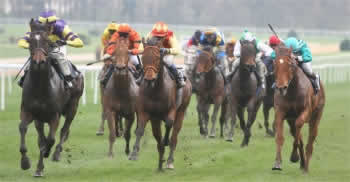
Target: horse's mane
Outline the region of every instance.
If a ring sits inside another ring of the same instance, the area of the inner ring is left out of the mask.
[[[241,57],[247,57],[254,56],[255,58],[257,51],[257,50],[255,46],[255,44],[256,43],[245,40],[243,40],[239,43],[241,43]]]

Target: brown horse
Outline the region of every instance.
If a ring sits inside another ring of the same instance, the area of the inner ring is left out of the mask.
[[[236,113],[240,120],[240,126],[244,133],[244,138],[241,145],[243,147],[248,145],[251,134],[250,130],[256,118],[257,112],[261,104],[262,99],[259,93],[260,89],[258,86],[258,82],[257,77],[255,72],[256,66],[255,60],[257,51],[254,42],[245,41],[241,41],[241,55],[239,68],[232,78],[228,87],[229,91],[229,100],[231,108],[231,126],[229,134],[227,141],[233,141],[234,128],[236,121]],[[248,114],[248,121],[246,125],[244,118],[244,109],[247,108]]]
[[[209,137],[215,138],[216,133],[216,129],[215,125],[218,111],[223,102],[225,98],[224,85],[224,79],[220,71],[216,66],[216,59],[212,50],[210,47],[208,47],[203,49],[199,55],[196,66],[196,74],[199,75],[199,81],[197,84],[197,110],[199,121],[200,133],[204,136],[208,136],[208,131],[209,109],[211,104],[214,104],[214,108],[213,113],[211,118],[212,126]],[[220,136],[223,137],[223,129],[224,119],[223,114],[220,120],[221,132]]]
[[[178,90],[175,81],[171,79],[167,69],[165,67],[162,59],[163,55],[160,54],[160,46],[162,42],[151,39],[145,44],[142,60],[144,67],[144,78],[141,83],[139,93],[139,101],[137,105],[137,113],[138,117],[136,133],[137,138],[131,155],[129,159],[132,160],[137,160],[137,158],[140,146],[140,140],[144,133],[144,129],[148,121],[151,120],[153,134],[157,142],[157,146],[159,155],[159,162],[158,169],[162,170],[163,157],[165,150],[165,146],[169,145],[169,135],[173,126],[173,129],[170,144],[170,151],[167,163],[167,168],[173,169],[174,155],[177,143],[177,137],[181,129],[185,113],[190,101],[191,94],[191,83],[186,79],[186,85],[182,88]],[[161,124],[161,120],[165,121],[166,130],[164,138],[162,140]],[[178,102],[177,103],[177,99],[182,101]]]
[[[269,112],[272,107],[273,109],[274,103],[274,94],[275,90],[272,86],[275,80],[274,75],[272,74],[268,74],[266,77],[266,94],[263,99],[263,106],[264,124],[265,130],[267,135],[272,137],[275,135],[275,131],[274,122],[272,125],[272,131],[269,127]],[[261,127],[259,122],[259,127],[262,128],[262,125]]]
[[[135,118],[136,106],[138,91],[138,86],[135,81],[133,74],[129,70],[129,60],[128,49],[129,43],[128,39],[120,37],[116,43],[116,49],[114,55],[113,64],[114,71],[110,80],[107,84],[104,90],[103,99],[103,106],[106,118],[108,120],[109,134],[109,157],[113,157],[113,145],[115,141],[117,133],[119,130],[121,119],[125,117],[126,126],[126,130],[124,136],[126,142],[125,153],[128,155],[130,151],[129,149],[130,133],[131,128]]]
[[[234,61],[234,57],[233,53],[235,45],[235,43],[232,43],[230,42],[226,44],[225,50],[227,57],[226,57],[228,62],[229,72],[232,72],[232,65]]]
[[[38,133],[38,143],[40,151],[40,158],[34,176],[38,177],[43,176],[44,163],[43,162],[44,157],[47,158],[50,154],[51,149],[55,142],[55,135],[58,128],[59,122],[61,115],[65,116],[65,121],[60,134],[60,141],[57,145],[53,157],[53,161],[59,161],[63,143],[68,139],[70,126],[78,108],[79,100],[83,92],[84,83],[83,80],[83,76],[79,73],[73,81],[73,88],[65,89],[64,82],[56,71],[54,67],[56,65],[55,60],[49,57],[50,41],[48,38],[49,25],[37,23],[32,19],[30,23],[31,31],[29,40],[30,48],[30,67],[24,81],[23,86],[21,109],[20,117],[21,121],[19,129],[21,135],[20,140],[20,151],[22,155],[21,164],[21,168],[25,170],[30,168],[30,161],[27,155],[27,149],[25,139],[26,133],[29,125],[34,119],[36,129]],[[48,136],[45,136],[44,129],[44,123],[49,124],[49,131]]]
[[[313,150],[313,144],[317,136],[319,123],[322,116],[323,110],[325,103],[325,94],[322,83],[318,93],[315,94],[311,83],[307,77],[299,67],[296,62],[292,57],[292,50],[284,47],[279,47],[276,51],[276,58],[274,63],[276,84],[276,91],[274,97],[275,118],[276,132],[276,161],[273,170],[281,170],[281,163],[282,159],[281,154],[282,146],[284,141],[283,132],[283,121],[287,120],[290,127],[290,131],[294,138],[293,150],[290,158],[291,162],[297,162],[300,155],[300,168],[304,170],[304,172],[308,172],[309,168],[309,164]],[[304,149],[301,131],[301,129],[305,123],[309,123],[309,131],[308,142],[306,146],[306,161],[305,158]]]

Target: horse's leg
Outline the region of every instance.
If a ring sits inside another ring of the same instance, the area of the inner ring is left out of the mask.
[[[227,100],[224,100],[221,106],[220,121],[220,137],[223,138],[224,136],[224,124],[225,126],[225,130],[227,127],[227,114],[228,104]]]
[[[78,105],[79,100],[78,99],[74,99],[76,100],[71,104],[72,108],[68,110],[71,111],[66,113],[64,125],[61,130],[60,133],[60,140],[56,147],[54,154],[52,158],[53,161],[59,161],[60,159],[60,153],[62,152],[63,148],[62,146],[64,142],[68,139],[69,135],[70,129],[71,124],[75,116],[77,111]]]
[[[245,119],[244,114],[245,108],[244,108],[240,106],[238,106],[237,111],[237,115],[239,119],[240,123],[241,124],[239,124],[242,131],[244,132],[246,129]]]
[[[38,143],[40,154],[36,172],[34,174],[35,177],[42,177],[43,175],[44,164],[43,161],[44,157],[44,153],[45,153],[47,149],[46,148],[46,138],[44,132],[44,123],[37,121],[35,121],[35,125],[38,135]]]
[[[202,118],[204,122],[204,136],[207,137],[208,135],[208,130],[209,114],[210,104],[206,103],[203,103],[202,107],[201,108]]]
[[[54,115],[54,119],[52,119],[49,123],[49,132],[47,137],[46,146],[46,150],[44,154],[45,159],[46,158],[49,157],[51,149],[55,142],[55,138],[56,132],[58,128],[60,117],[60,116],[57,112],[55,117]]]
[[[276,132],[275,138],[276,146],[276,157],[274,167],[273,166],[272,170],[282,170],[281,165],[282,161],[282,157],[281,154],[284,141],[283,130],[284,129],[283,126],[284,123],[283,122],[285,114],[285,113],[276,109],[275,114]]]
[[[269,129],[269,111],[271,107],[271,106],[267,104],[263,104],[263,108],[264,120],[264,125],[266,130],[266,134],[269,136],[274,137],[274,133],[273,131]]]
[[[163,144],[164,146],[168,146],[169,144],[169,138],[170,132],[173,126],[175,120],[176,114],[176,107],[172,108],[169,112],[166,120],[165,121],[165,125],[166,129],[165,134],[163,140]]]
[[[174,153],[176,149],[177,143],[177,138],[180,131],[182,127],[184,117],[185,113],[186,112],[180,111],[178,111],[174,125],[174,126],[171,138],[170,147],[170,151],[169,156],[167,162],[167,168],[170,169],[174,169]]]
[[[104,89],[101,83],[100,84],[100,91],[101,95],[100,96],[102,112],[101,113],[101,121],[100,126],[97,132],[96,133],[97,137],[98,136],[104,135],[104,123],[106,119],[106,115],[104,109],[103,97],[103,93]]]
[[[122,127],[123,129],[122,122],[123,118],[121,117],[122,116],[116,113],[115,118],[115,127],[116,137],[121,137],[123,134]]]
[[[320,122],[320,120],[322,116],[323,109],[319,109],[315,115],[310,121],[309,126],[309,131],[308,142],[306,146],[306,158],[304,170],[306,172],[310,171],[309,170],[310,158],[311,160],[313,149],[313,144],[318,134],[318,126]]]
[[[248,112],[248,118],[246,128],[246,130],[244,130],[244,138],[242,142],[241,147],[248,146],[251,135],[251,128],[253,124],[256,119],[256,117],[259,106],[260,103],[255,101],[255,99],[251,99],[253,100],[249,103],[248,104],[247,110]]]
[[[109,110],[107,111],[106,112],[107,119],[109,131],[109,148],[108,157],[112,158],[114,157],[113,148],[114,143],[116,138],[116,121],[117,113]]]
[[[301,142],[302,138],[301,130],[304,124],[307,120],[307,119],[311,117],[309,117],[311,113],[311,109],[307,108],[298,116],[297,120],[296,118],[295,126],[296,130],[296,134],[295,138],[294,145],[299,147],[299,152],[303,152],[304,153],[300,153],[301,161],[301,168],[304,169],[305,167],[304,149],[300,149],[302,141]]]
[[[294,137],[294,140],[292,152],[290,157],[290,161],[294,163],[298,162],[300,158],[299,157],[298,150],[297,152],[298,147],[297,143],[295,141],[297,140],[296,135],[296,133],[295,120],[292,120],[288,119],[287,121],[289,126],[291,135]]]
[[[157,142],[157,147],[159,155],[159,161],[158,170],[161,171],[163,170],[162,165],[164,161],[164,157],[165,147],[162,141],[161,123],[161,121],[159,120],[153,120],[151,121],[152,127],[152,131],[153,135]]]
[[[235,100],[234,99],[230,99],[232,100],[228,102],[232,102],[230,103],[231,113],[231,126],[230,131],[228,135],[228,138],[225,140],[231,142],[233,141],[234,132],[234,130],[236,123],[237,107],[237,104]]]
[[[210,136],[208,137],[215,138],[216,132],[216,124],[217,114],[220,107],[221,103],[216,103],[214,106],[213,114],[212,115],[211,119],[212,123],[212,127],[211,129]]]
[[[205,132],[203,127],[204,123],[203,125],[203,119],[204,121],[202,110],[203,110],[202,107],[203,107],[201,103],[200,102],[200,98],[201,97],[197,96],[197,108],[196,106],[198,117],[198,123],[200,131],[200,133],[203,137],[205,134]]]
[[[27,155],[27,150],[25,138],[27,132],[28,126],[33,120],[32,116],[31,114],[27,112],[21,111],[21,121],[19,125],[20,139],[20,152],[22,156],[21,159],[21,168],[24,170],[26,170],[30,168],[31,167],[30,160]]]
[[[300,169],[304,169],[305,167],[305,158],[304,145],[302,137],[302,134],[300,134],[299,140],[299,144],[298,149],[299,147],[300,161]]]
[[[135,117],[135,116],[133,113],[132,115],[126,118],[125,120],[126,124],[126,128],[124,136],[126,143],[125,151],[126,155],[129,155],[130,151],[129,146],[131,135],[131,128],[133,124]]]
[[[137,116],[138,114],[137,124],[137,128],[135,134],[136,132],[136,141],[133,148],[133,151],[129,157],[129,160],[137,160],[138,154],[140,147],[140,141],[143,135],[144,135],[144,131],[146,124],[149,119],[150,118],[148,114],[143,112],[138,111]]]

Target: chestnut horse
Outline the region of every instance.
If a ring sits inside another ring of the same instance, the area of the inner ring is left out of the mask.
[[[84,82],[82,74],[78,73],[76,77],[72,82],[73,84],[73,88],[66,89],[62,80],[54,67],[57,63],[53,59],[48,56],[50,51],[50,44],[52,44],[48,38],[49,26],[46,24],[37,23],[32,18],[30,24],[31,31],[29,39],[30,61],[30,66],[27,75],[24,80],[23,87],[20,118],[21,118],[21,122],[19,126],[20,136],[20,151],[22,155],[21,162],[21,167],[24,171],[30,168],[30,161],[27,155],[27,150],[25,138],[28,126],[34,119],[36,128],[38,135],[38,143],[40,151],[40,158],[34,176],[39,177],[43,176],[43,172],[44,166],[43,159],[49,157],[51,149],[55,142],[55,137],[59,124],[60,117],[63,115],[65,117],[65,121],[60,133],[60,140],[52,157],[53,161],[59,161],[63,143],[68,139],[71,124],[76,114],[80,98],[83,92]],[[44,127],[45,122],[49,125],[49,131],[48,136],[45,136]]]
[[[225,98],[224,87],[224,79],[220,71],[216,66],[216,59],[214,53],[210,47],[206,47],[200,53],[195,67],[196,69],[196,74],[199,75],[199,82],[195,84],[197,85],[197,111],[199,120],[200,134],[204,136],[208,136],[208,131],[209,109],[211,104],[214,104],[214,108],[213,113],[211,117],[212,125],[209,137],[214,138],[216,134],[216,127],[215,127],[217,116],[218,111],[223,102]],[[220,118],[221,133],[220,136],[223,137],[224,114]]]
[[[129,149],[130,133],[131,128],[135,118],[137,95],[138,97],[138,86],[133,75],[129,69],[129,56],[128,54],[129,40],[121,37],[117,40],[116,44],[116,48],[112,62],[113,69],[114,71],[111,77],[104,90],[103,97],[103,106],[106,118],[108,120],[109,134],[109,157],[113,158],[113,145],[120,127],[120,125],[122,118],[125,118],[125,122],[126,128],[124,136],[126,142],[125,153],[128,155],[130,151]]]
[[[234,57],[233,53],[235,45],[235,43],[232,43],[230,42],[226,44],[225,50],[227,57],[226,56],[229,70],[229,72],[232,72],[232,65],[234,61]]]
[[[144,77],[140,85],[139,96],[137,107],[137,113],[138,117],[136,133],[136,141],[132,153],[129,158],[131,160],[137,160],[137,158],[140,146],[140,140],[143,135],[146,124],[150,119],[151,121],[153,135],[157,141],[157,145],[159,156],[159,162],[158,169],[162,171],[162,163],[164,162],[163,158],[165,150],[165,146],[169,145],[169,135],[172,128],[173,127],[172,135],[170,141],[170,151],[166,167],[172,169],[174,168],[174,154],[177,143],[177,138],[182,126],[185,113],[190,101],[191,94],[191,84],[189,80],[186,80],[186,84],[183,88],[178,89],[175,81],[171,79],[167,69],[164,64],[163,59],[163,55],[160,54],[160,48],[162,44],[162,41],[157,41],[153,39],[149,39],[145,47],[142,58],[142,62],[144,66]],[[165,121],[166,132],[164,137],[162,140],[161,124],[161,120]],[[181,94],[176,94],[182,90]],[[177,102],[178,98],[182,102]]]
[[[276,132],[276,159],[273,170],[281,170],[281,163],[282,159],[281,154],[282,146],[284,142],[283,131],[283,121],[286,119],[290,127],[290,131],[294,138],[293,150],[290,158],[291,162],[298,162],[300,155],[300,167],[304,172],[308,172],[309,168],[309,164],[313,150],[313,144],[317,136],[319,123],[322,116],[323,110],[325,103],[325,92],[322,84],[317,94],[315,94],[311,83],[307,77],[297,65],[297,61],[292,58],[292,50],[284,47],[278,47],[276,51],[276,58],[274,63],[276,84],[276,91],[274,97],[275,118]],[[302,128],[305,123],[309,123],[309,131],[308,142],[306,146],[306,160],[305,158],[303,141],[301,131]]]
[[[233,141],[233,137],[236,120],[236,113],[240,120],[240,126],[244,133],[244,138],[242,142],[241,147],[247,146],[251,135],[251,127],[255,121],[257,112],[261,104],[262,98],[259,93],[261,88],[258,85],[258,80],[255,72],[256,66],[256,62],[255,62],[257,50],[254,42],[245,41],[241,41],[241,52],[240,63],[239,67],[236,72],[233,76],[228,86],[229,92],[228,98],[230,103],[231,109],[231,126],[229,134],[227,141]],[[246,125],[244,117],[244,109],[247,108],[248,114],[248,121]]]

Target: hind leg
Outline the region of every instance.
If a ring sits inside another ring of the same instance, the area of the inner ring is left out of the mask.
[[[246,127],[244,131],[244,137],[243,141],[241,145],[241,147],[248,146],[251,135],[251,128],[256,119],[257,112],[260,105],[259,100],[258,102],[254,101],[256,99],[253,99],[248,105],[248,109],[247,107],[248,113],[248,121]]]
[[[224,126],[225,124],[225,129],[227,129],[227,117],[228,111],[227,113],[228,107],[228,102],[225,100],[222,104],[221,108],[220,121],[220,137],[223,138],[224,136]]]
[[[152,127],[152,131],[153,135],[157,142],[157,147],[159,155],[159,159],[158,170],[161,171],[163,170],[162,165],[164,161],[165,146],[164,145],[162,141],[161,123],[161,121],[157,120],[153,120],[151,121]]]
[[[234,130],[236,123],[237,108],[238,106],[236,105],[238,105],[235,100],[231,100],[230,106],[231,110],[231,125],[229,133],[227,139],[225,140],[231,142],[233,141],[234,131]]]
[[[131,116],[127,117],[125,121],[126,121],[126,128],[124,136],[126,142],[125,151],[126,155],[129,155],[130,151],[129,145],[131,136],[131,128],[134,122],[135,116],[133,113]]]
[[[185,113],[181,111],[180,110],[177,114],[171,138],[170,147],[170,151],[169,156],[167,161],[167,165],[166,168],[170,169],[174,169],[174,153],[176,149],[177,143],[177,138],[180,131],[182,127],[184,116]]]
[[[21,168],[24,170],[26,170],[30,168],[31,166],[29,156],[28,158],[27,153],[26,141],[25,139],[28,127],[28,126],[33,120],[32,116],[31,114],[27,112],[21,111],[21,121],[19,125],[20,139],[20,152],[22,156],[21,159]]]
[[[137,160],[138,156],[138,153],[140,149],[140,143],[141,139],[144,134],[144,131],[147,123],[149,119],[150,118],[148,114],[143,112],[138,111],[137,114],[138,115],[137,118],[138,118],[137,123],[136,136],[136,140],[133,149],[133,151],[129,157],[129,160]]]
[[[34,175],[36,177],[42,177],[43,175],[44,163],[43,165],[44,154],[46,151],[46,138],[44,132],[44,123],[37,121],[35,121],[35,127],[37,131],[38,135],[38,144],[40,153],[39,157],[39,161],[38,164],[37,169]]]
[[[104,110],[104,106],[103,99],[104,89],[102,83],[100,83],[100,91],[101,95],[100,93],[101,98],[100,96],[102,110],[101,115],[101,120],[99,128],[97,132],[96,133],[97,136],[101,136],[104,135],[104,124],[106,119],[106,115]]]
[[[216,124],[217,114],[221,104],[217,103],[214,106],[213,114],[212,115],[211,119],[212,123],[212,127],[210,132],[210,136],[208,137],[215,138],[216,134]]]
[[[263,104],[263,108],[264,120],[264,124],[266,132],[267,135],[273,137],[274,137],[275,133],[270,129],[269,128],[269,111],[271,107],[272,106],[269,106],[265,104]]]
[[[292,152],[290,157],[290,161],[294,163],[298,162],[300,158],[299,157],[298,150],[297,152],[298,147],[297,143],[294,142],[293,145]],[[291,135],[295,138],[296,138],[296,133],[295,120],[289,120],[291,119],[287,120],[289,127]]]
[[[68,139],[70,131],[70,127],[73,120],[76,114],[78,105],[78,100],[75,100],[72,104],[72,105],[71,109],[67,113],[65,117],[66,118],[63,126],[60,132],[60,140],[56,147],[54,154],[52,157],[52,160],[55,161],[59,161],[60,159],[60,155],[63,149],[63,143]]]
[[[310,160],[312,156],[313,150],[313,145],[318,134],[318,126],[320,122],[320,120],[322,116],[323,108],[316,111],[319,113],[316,113],[315,117],[312,118],[309,124],[309,131],[308,142],[306,146],[306,158],[304,171],[307,172],[309,171],[309,168]]]

